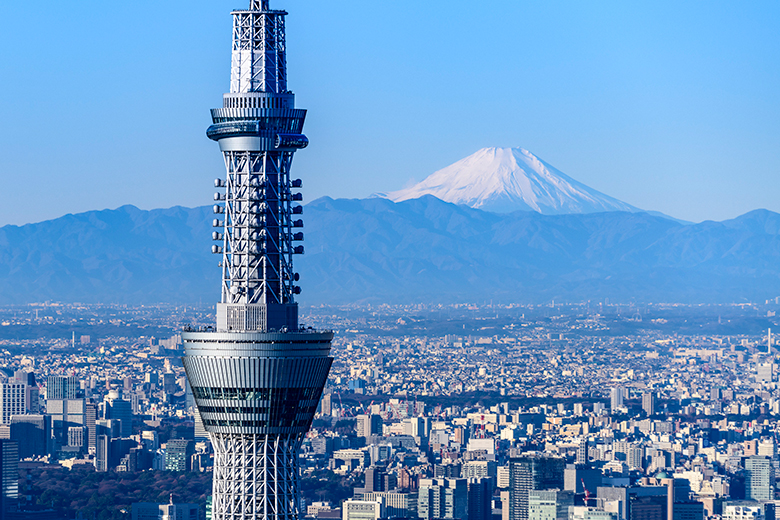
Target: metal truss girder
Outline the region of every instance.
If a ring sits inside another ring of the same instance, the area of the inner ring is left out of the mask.
[[[282,436],[210,433],[215,452],[213,480],[213,520],[298,520],[300,514],[298,505],[299,487],[298,454],[303,435]]]
[[[225,228],[223,246],[223,303],[238,304],[279,303],[294,303],[293,293],[291,193],[289,174],[293,152],[241,152],[225,151],[224,156],[227,173],[225,203]]]
[[[233,13],[234,18],[233,29],[233,55],[231,73],[231,92],[268,92],[283,93],[287,91],[285,13],[281,11],[257,10],[255,11],[241,11]]]

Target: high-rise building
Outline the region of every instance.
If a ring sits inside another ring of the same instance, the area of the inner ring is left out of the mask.
[[[68,428],[74,427],[86,426],[86,403],[84,398],[72,399],[46,399],[47,415],[51,416],[51,426],[54,437],[60,447],[68,445]]]
[[[97,437],[97,443],[94,463],[96,471],[103,472],[115,469],[119,465],[121,460],[129,454],[138,445],[136,441],[132,439],[112,438],[106,435],[99,433]]]
[[[11,440],[17,442],[19,455],[20,459],[42,456],[46,455],[49,450],[49,445],[48,441],[51,434],[50,417],[46,415],[21,415],[11,417],[10,436]]]
[[[642,397],[642,408],[645,413],[649,416],[655,415],[655,396],[652,392],[648,392],[644,393]]]
[[[100,434],[96,436],[96,450],[94,463],[96,472],[107,472],[109,467],[110,437],[106,435]]]
[[[752,456],[745,459],[745,495],[747,499],[759,501],[767,501],[773,499],[772,476],[773,470],[770,459],[762,456]]]
[[[68,440],[67,445],[76,448],[83,449],[88,439],[87,428],[82,426],[78,426],[76,427],[68,427]]]
[[[624,394],[624,389],[621,387],[613,387],[610,391],[610,412],[614,413],[623,406]]]
[[[756,367],[756,380],[758,381],[770,383],[774,380],[775,369],[775,365],[772,363],[759,363]]]
[[[181,333],[185,348],[184,365],[200,415],[214,447],[213,494],[213,520],[240,520],[244,519],[289,520],[299,516],[298,452],[318,406],[331,364],[330,350],[333,334],[300,327],[295,297],[300,291],[292,257],[304,253],[302,228],[301,181],[290,178],[293,154],[309,144],[302,132],[306,111],[295,108],[294,95],[287,86],[285,11],[270,9],[269,0],[250,0],[249,9],[233,12],[233,41],[230,92],[223,96],[223,107],[211,111],[213,123],[206,135],[219,143],[226,166],[226,176],[216,181],[213,253],[220,255],[221,297],[216,310],[216,328]]]
[[[545,456],[542,454],[534,453],[510,459],[509,465],[510,471],[510,489],[509,520],[528,520],[529,493],[533,490],[564,489],[564,462],[562,458]]]
[[[12,416],[25,414],[27,410],[27,385],[24,383],[0,383],[0,423],[4,425],[10,425]]]
[[[470,461],[463,464],[461,470],[461,476],[468,479],[475,478],[493,477],[495,479],[497,476],[497,463],[493,460],[479,460],[475,461]]]
[[[85,425],[87,428],[87,433],[88,437],[87,442],[87,447],[89,452],[93,452],[96,448],[96,431],[97,409],[97,405],[93,403],[86,403],[85,408]]]
[[[529,492],[529,507],[528,520],[568,520],[569,514],[569,507],[574,505],[574,495],[572,491],[563,491],[555,489],[553,490],[533,490]]]
[[[388,490],[384,485],[384,478],[386,474],[385,468],[371,465],[364,473],[364,493],[388,491]]]
[[[321,413],[326,416],[331,416],[332,412],[332,397],[330,393],[322,395],[321,404]]]
[[[166,443],[165,466],[167,471],[172,471],[183,472],[191,470],[191,457],[195,454],[194,441],[186,439],[171,439]]]
[[[600,502],[611,503],[612,510],[616,511],[618,520],[667,520],[668,496],[668,490],[666,486],[635,486],[631,487],[597,487],[597,496]]]
[[[580,439],[577,447],[576,458],[576,464],[586,464],[589,462],[588,451],[588,442],[587,438]]]
[[[435,478],[433,479],[421,479],[419,483],[418,502],[418,518],[426,520],[441,519],[458,520],[466,520],[468,515],[468,484],[466,479],[444,478]]]
[[[105,419],[110,419],[116,421],[120,421],[120,433],[121,437],[128,437],[132,435],[132,403],[121,398],[117,391],[111,391],[104,401]]]
[[[196,407],[193,408],[194,430],[194,439],[199,440],[203,440],[208,439],[208,433],[205,428],[201,417],[199,412]]]
[[[110,439],[117,438],[121,438],[121,422],[109,419],[100,419],[95,421],[95,431],[97,436],[102,435],[106,435]]]
[[[28,372],[25,370],[17,370],[14,374],[13,379],[8,382],[18,383],[26,385],[26,412],[32,414],[38,414],[40,410],[39,402],[40,400],[40,392],[36,382],[35,376],[33,372]]]
[[[468,478],[468,499],[467,520],[492,520],[492,498],[495,485],[495,479],[491,477],[483,477],[479,478]]]
[[[367,415],[358,415],[356,418],[356,431],[358,437],[363,437],[367,439],[372,435],[381,435],[383,422],[380,415],[372,414]]]
[[[18,446],[16,442],[5,439],[0,439],[0,517],[5,518],[8,511],[15,506],[18,500],[19,490],[19,457]]]
[[[75,376],[52,376],[47,377],[46,392],[46,399],[75,399],[80,396],[81,388],[79,379]]]

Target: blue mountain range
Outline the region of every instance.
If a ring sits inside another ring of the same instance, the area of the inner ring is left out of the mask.
[[[429,195],[401,202],[378,198],[360,200],[321,198],[305,206],[306,255],[295,257],[304,293],[298,299],[303,304],[458,302],[533,303],[596,300],[655,302],[706,303],[755,302],[780,296],[780,214],[759,209],[732,220],[688,225],[648,213],[624,212],[554,215],[522,211],[500,214],[445,202]],[[115,210],[93,211],[29,225],[0,227],[0,304],[48,301],[131,304],[216,302],[219,296],[219,257],[210,254],[211,208],[176,208],[148,211],[125,205]]]

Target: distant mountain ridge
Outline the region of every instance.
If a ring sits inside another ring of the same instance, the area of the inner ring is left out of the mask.
[[[686,225],[644,213],[614,212],[546,216],[535,212],[492,213],[450,203],[429,196],[397,203],[384,199],[351,200],[323,198],[305,205],[306,254],[295,259],[304,293],[298,299],[303,304],[366,302],[527,302],[599,300],[706,303],[760,301],[780,295],[780,214],[757,210],[732,220]],[[0,304],[46,301],[132,303],[215,303],[218,298],[219,257],[210,254],[211,208],[173,208],[148,212],[128,205],[114,210],[94,211],[24,226],[0,227]]]
[[[604,194],[570,177],[523,148],[485,148],[433,174],[414,186],[386,194],[378,194],[395,202],[416,199],[426,195],[432,195],[444,201],[493,212],[533,211],[544,214],[596,213],[611,211],[639,212],[643,210]]]

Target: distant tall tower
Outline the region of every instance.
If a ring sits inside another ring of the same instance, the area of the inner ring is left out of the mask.
[[[215,194],[214,253],[221,255],[221,299],[217,306],[216,330],[187,331],[181,335],[185,348],[184,364],[199,414],[214,446],[213,520],[267,519],[292,520],[299,518],[298,451],[304,436],[309,429],[331,366],[330,348],[333,334],[300,328],[294,295],[300,294],[292,256],[303,253],[303,246],[293,244],[303,240],[299,192],[303,182],[289,177],[293,153],[309,144],[302,132],[306,111],[294,108],[294,96],[287,88],[285,26],[286,12],[270,9],[268,0],[251,0],[250,9],[233,12],[233,36],[230,92],[224,95],[223,107],[211,110],[213,125],[206,131],[209,138],[218,142],[225,161],[227,175],[214,183],[221,190]]]

